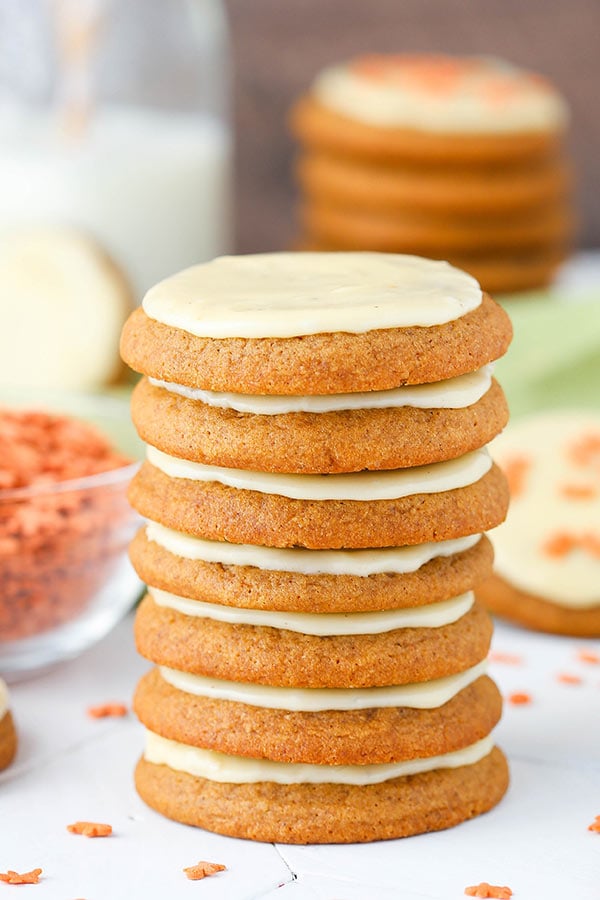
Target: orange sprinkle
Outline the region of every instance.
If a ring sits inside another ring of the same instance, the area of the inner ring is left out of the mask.
[[[596,468],[600,467],[600,433],[589,433],[583,435],[568,448],[568,454],[571,460],[577,465],[584,467],[593,466]]]
[[[551,557],[558,558],[568,555],[577,545],[577,540],[573,535],[566,532],[557,532],[548,539],[542,547],[542,552]]]
[[[596,815],[598,816],[595,816],[594,822],[589,825],[588,828],[589,831],[597,833],[600,833],[600,815]]]
[[[498,651],[491,651],[488,658],[491,662],[500,663],[511,665],[521,665],[523,662],[523,658],[517,655]]]
[[[505,886],[496,886],[483,882],[478,885],[465,888],[464,894],[479,898],[496,898],[496,900],[509,900],[513,893],[509,887]]]
[[[567,673],[561,673],[557,675],[557,680],[561,683],[573,685],[578,685],[582,683],[582,678],[579,676]]]
[[[226,866],[205,861],[199,861],[196,865],[182,869],[189,880],[200,880],[204,878],[226,870]]]
[[[589,532],[582,535],[580,539],[580,545],[582,549],[586,551],[592,556],[600,559],[600,535]]]
[[[36,868],[29,872],[20,874],[13,870],[9,870],[5,873],[0,873],[0,881],[10,884],[37,884],[40,880],[39,876],[43,873],[41,868]]]
[[[579,661],[590,664],[600,664],[600,656],[596,652],[589,650],[583,649],[578,652],[577,657]]]
[[[508,702],[514,705],[526,705],[531,704],[532,700],[531,696],[527,693],[523,692],[515,692],[510,694],[507,698]]]
[[[568,499],[579,500],[593,499],[597,496],[598,492],[596,488],[592,485],[574,484],[565,484],[560,489],[561,494]]]
[[[525,491],[525,480],[531,466],[531,460],[523,455],[510,457],[501,464],[501,466],[508,481],[510,493],[513,498],[520,496]]]
[[[128,711],[126,706],[124,704],[116,703],[108,703],[89,707],[87,711],[88,715],[93,718],[116,717],[122,717],[126,715]]]
[[[95,837],[104,837],[112,835],[112,826],[107,824],[81,821],[78,821],[73,824],[67,826],[67,830],[71,833],[81,835],[92,838]]]

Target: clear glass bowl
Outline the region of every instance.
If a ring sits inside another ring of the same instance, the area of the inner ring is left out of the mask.
[[[141,585],[128,560],[127,547],[140,523],[139,517],[129,506],[126,496],[127,487],[138,466],[138,461],[107,472],[53,484],[0,491],[0,674],[10,681],[76,655],[103,637],[132,606],[141,591]],[[93,422],[122,450],[137,455],[125,398],[115,398],[55,395],[40,402],[40,393],[32,393],[29,403],[20,392],[18,404],[7,402],[6,392],[0,392],[0,406],[15,405],[72,415]]]

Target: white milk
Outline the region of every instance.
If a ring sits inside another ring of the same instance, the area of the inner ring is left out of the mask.
[[[41,224],[70,224],[85,230],[95,237],[124,271],[133,285],[138,301],[150,286],[176,271],[230,250],[230,134],[223,124],[205,115],[160,111],[140,107],[114,106],[95,109],[88,129],[79,139],[69,139],[59,132],[57,119],[47,113],[0,111],[0,229]]]

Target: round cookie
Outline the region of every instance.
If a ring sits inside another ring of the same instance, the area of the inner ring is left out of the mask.
[[[202,482],[170,477],[146,461],[132,480],[128,496],[133,507],[143,516],[172,529],[207,539],[279,547],[305,547],[309,549],[341,549],[399,546],[451,539],[481,532],[500,524],[505,517],[508,504],[508,490],[505,478],[497,466],[493,466],[485,475],[473,484],[435,494],[417,494],[393,500],[298,500],[278,495],[234,488],[215,482]]]
[[[373,574],[365,577],[352,575],[308,574],[285,571],[270,571],[253,566],[227,565],[178,556],[147,537],[146,527],[140,529],[130,546],[130,558],[141,580],[153,587],[192,599],[234,607],[315,613],[363,612],[416,607],[445,600],[460,595],[485,579],[491,570],[493,555],[490,540],[484,536],[470,549],[447,556],[437,556],[413,572]]]
[[[135,694],[134,709],[142,724],[151,731],[175,741],[229,754],[311,764],[350,765],[386,763],[398,760],[441,755],[470,745],[488,735],[500,719],[502,702],[498,689],[489,677],[483,675],[439,708],[425,709],[398,707],[342,711],[300,712],[260,707],[188,694],[174,687],[162,678],[158,669],[153,669],[140,681]]]
[[[16,755],[18,740],[13,718],[10,710],[8,706],[9,701],[8,690],[4,681],[0,678],[0,772],[10,765]]]
[[[341,250],[353,251],[357,250],[408,253],[433,257],[445,256],[505,254],[509,252],[545,249],[550,251],[567,246],[573,238],[574,220],[567,203],[555,204],[551,207],[509,217],[487,217],[483,219],[455,218],[449,215],[439,216],[403,210],[392,213],[352,208],[312,200],[304,203],[301,209],[301,220],[307,233],[319,241]]]
[[[495,575],[479,586],[478,594],[490,610],[528,628],[555,633],[580,636],[600,636],[600,417],[596,411],[558,410],[522,418],[492,445],[494,454],[507,473],[512,495],[511,508],[506,522],[490,536],[496,550]]]
[[[487,134],[483,133],[431,133],[400,127],[374,127],[335,112],[308,95],[296,102],[290,118],[292,132],[309,150],[347,157],[387,163],[416,163],[442,167],[451,164],[458,167],[495,163],[511,165],[555,157],[560,149],[562,132],[543,132]]]
[[[456,457],[485,445],[503,429],[508,419],[508,408],[502,390],[496,381],[479,401],[465,408],[451,409],[419,409],[412,407],[344,410],[320,413],[296,412],[277,415],[253,415],[215,407],[154,386],[144,378],[133,391],[132,418],[142,440],[170,455],[206,464],[259,471],[291,473],[339,473],[366,470],[382,470],[423,465]]]
[[[492,752],[475,764],[454,769],[441,769],[366,786],[323,784],[281,785],[270,782],[235,784],[213,782],[140,759],[136,771],[136,788],[145,802],[169,818],[232,836],[261,841],[288,843],[345,843],[389,839],[450,827],[491,809],[502,797],[508,787],[508,773],[505,757],[495,747]]]
[[[319,153],[308,153],[300,158],[296,167],[296,174],[305,197],[335,206],[379,213],[409,211],[464,218],[512,215],[546,207],[557,202],[563,202],[570,190],[572,178],[569,168],[562,159],[549,159],[536,165],[514,168],[486,167],[457,172],[451,169],[434,169],[416,166],[388,167],[353,159],[341,158]]]
[[[407,684],[440,678],[470,668],[485,658],[489,649],[492,628],[489,616],[477,605],[455,622],[438,628],[404,628],[378,634],[317,636],[262,626],[234,625],[206,618],[192,617],[156,603],[148,594],[138,608],[135,623],[137,652],[155,664],[208,677],[286,687],[344,688]]]
[[[160,380],[201,389],[256,394],[326,394],[390,389],[405,384],[418,384],[442,380],[476,370],[502,356],[510,344],[512,329],[508,315],[489,296],[484,295],[481,304],[473,311],[443,325],[380,329],[355,334],[347,332],[312,334],[288,338],[203,338],[152,319],[140,308],[130,316],[121,335],[121,352],[126,363],[136,371]]]

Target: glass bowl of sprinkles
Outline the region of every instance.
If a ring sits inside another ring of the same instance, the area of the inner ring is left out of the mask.
[[[16,403],[0,391],[0,612],[0,675],[12,681],[75,656],[103,637],[133,605],[142,587],[129,562],[126,548],[141,521],[127,503],[126,490],[137,467],[137,449],[128,432],[128,406],[124,398],[58,396],[29,403],[22,393]]]

